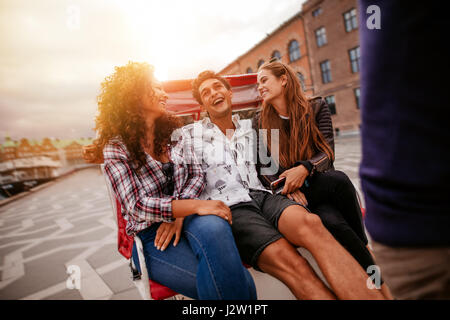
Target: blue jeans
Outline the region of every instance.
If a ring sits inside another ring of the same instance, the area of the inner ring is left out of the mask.
[[[175,248],[172,243],[163,251],[157,250],[153,243],[160,223],[156,223],[138,233],[143,245],[149,278],[179,293],[194,299],[213,300],[221,299],[232,300],[256,300],[256,290],[253,279],[250,274],[243,265],[234,240],[230,226],[227,221],[214,215],[201,216],[197,215],[190,215],[184,219],[182,234],[179,242]]]

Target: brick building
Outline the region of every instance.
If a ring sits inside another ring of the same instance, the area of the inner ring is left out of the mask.
[[[80,164],[84,163],[82,155],[82,147],[92,143],[92,139],[88,138],[74,139],[63,139],[65,140],[44,138],[42,141],[30,140],[26,138],[22,138],[19,142],[13,141],[10,137],[6,137],[4,143],[0,145],[0,162],[17,159],[23,159],[44,156],[48,157],[52,160],[57,161],[61,161],[65,164],[73,165],[74,164]]]
[[[326,98],[330,106],[335,129],[342,131],[358,129],[360,124],[359,97],[360,92],[359,69],[359,34],[358,30],[359,24],[357,16],[357,0],[307,0],[302,7],[302,15],[307,39],[314,94]]]
[[[5,138],[5,142],[0,146],[1,153],[0,151],[0,161],[6,161],[11,160],[16,158],[16,152],[18,144],[18,142],[14,141],[8,136]]]
[[[19,158],[27,158],[35,156],[35,155],[40,153],[38,149],[31,145],[30,141],[26,138],[22,138],[20,141],[16,151],[16,157]]]
[[[289,64],[296,72],[304,86],[306,94],[312,95],[312,82],[309,62],[308,57],[308,52],[304,28],[301,13],[299,12],[281,25],[274,31],[248,51],[239,57],[218,73],[225,75],[251,73],[256,72],[261,64],[268,61],[274,57],[278,57],[284,62]]]
[[[73,165],[78,164],[84,164],[85,162],[83,158],[82,151],[82,147],[86,144],[79,140],[75,140],[68,145],[64,147],[65,154],[66,156],[66,160],[69,164]]]
[[[335,130],[339,132],[359,129],[360,121],[359,98],[359,42],[357,10],[357,0],[309,0],[303,3],[301,10],[271,33],[247,52],[240,56],[219,72],[223,74],[239,74],[256,72],[261,62],[270,60],[274,56],[278,54],[282,61],[289,64],[296,71],[303,82],[306,96],[323,96],[329,103]]]
[[[49,138],[44,138],[41,143],[40,148],[41,146],[41,154],[49,157],[54,160],[59,160],[58,149],[57,149]]]

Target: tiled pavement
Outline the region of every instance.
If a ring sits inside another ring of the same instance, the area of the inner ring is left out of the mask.
[[[104,180],[99,168],[90,168],[78,172],[54,182],[47,187],[23,197],[0,208],[0,300],[13,299],[141,299],[132,282],[127,261],[116,251],[116,237],[115,226]],[[347,173],[359,191],[358,165],[360,160],[360,141],[359,136],[337,138],[336,145],[336,157],[335,168]],[[79,266],[81,273],[80,290],[67,288],[67,269],[70,265]]]
[[[362,206],[365,207],[364,202],[364,198],[361,190],[359,174],[359,166],[361,159],[361,143],[359,135],[352,135],[336,139],[335,156],[335,169],[340,170],[346,173],[349,177],[359,194]]]

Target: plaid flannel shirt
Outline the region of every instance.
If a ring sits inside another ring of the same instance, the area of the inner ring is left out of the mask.
[[[171,196],[163,194],[163,188],[166,182],[166,177],[162,169],[162,164],[147,154],[145,164],[138,171],[135,164],[130,161],[130,155],[125,145],[119,137],[110,140],[103,150],[105,170],[113,188],[115,194],[121,205],[123,215],[127,223],[126,231],[129,235],[133,235],[156,222],[173,222],[172,207],[172,200],[181,199],[197,199],[204,188],[204,176],[200,165],[197,161],[193,152],[191,139],[180,129],[173,133],[177,138],[178,142],[171,148],[170,153],[171,160],[174,164],[173,176],[174,192]]]

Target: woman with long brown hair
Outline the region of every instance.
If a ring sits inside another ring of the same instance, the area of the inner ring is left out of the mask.
[[[230,227],[231,219],[230,209],[221,201],[197,199],[204,187],[204,179],[200,164],[196,161],[188,135],[183,133],[179,119],[167,113],[165,108],[168,97],[153,74],[153,67],[146,63],[131,62],[124,66],[115,68],[115,72],[104,80],[98,100],[98,115],[96,119],[96,129],[99,135],[95,142],[98,150],[103,150],[104,167],[114,192],[122,207],[122,214],[127,222],[126,230],[129,235],[138,237],[142,240],[149,278],[179,293],[195,299],[256,299],[256,291],[252,277],[242,264]]]
[[[375,265],[374,258],[368,248],[368,241],[362,221],[362,215],[355,188],[350,180],[343,172],[334,170],[333,164],[334,158],[334,142],[332,125],[330,113],[327,105],[323,99],[316,99],[308,100],[302,90],[300,82],[292,68],[278,60],[271,60],[260,67],[258,71],[258,89],[264,101],[262,111],[255,117],[254,122],[255,127],[267,130],[267,141],[265,145],[268,151],[277,150],[273,142],[278,144],[278,153],[271,158],[279,164],[279,171],[274,175],[268,175],[260,174],[260,179],[267,186],[276,179],[285,177],[284,186],[281,193],[293,200],[305,205],[314,213],[320,216],[323,223],[333,235],[353,256],[367,273],[369,267]],[[386,298],[390,298],[390,294],[387,288],[383,283],[382,291]],[[278,139],[272,139],[272,129],[278,130]]]

